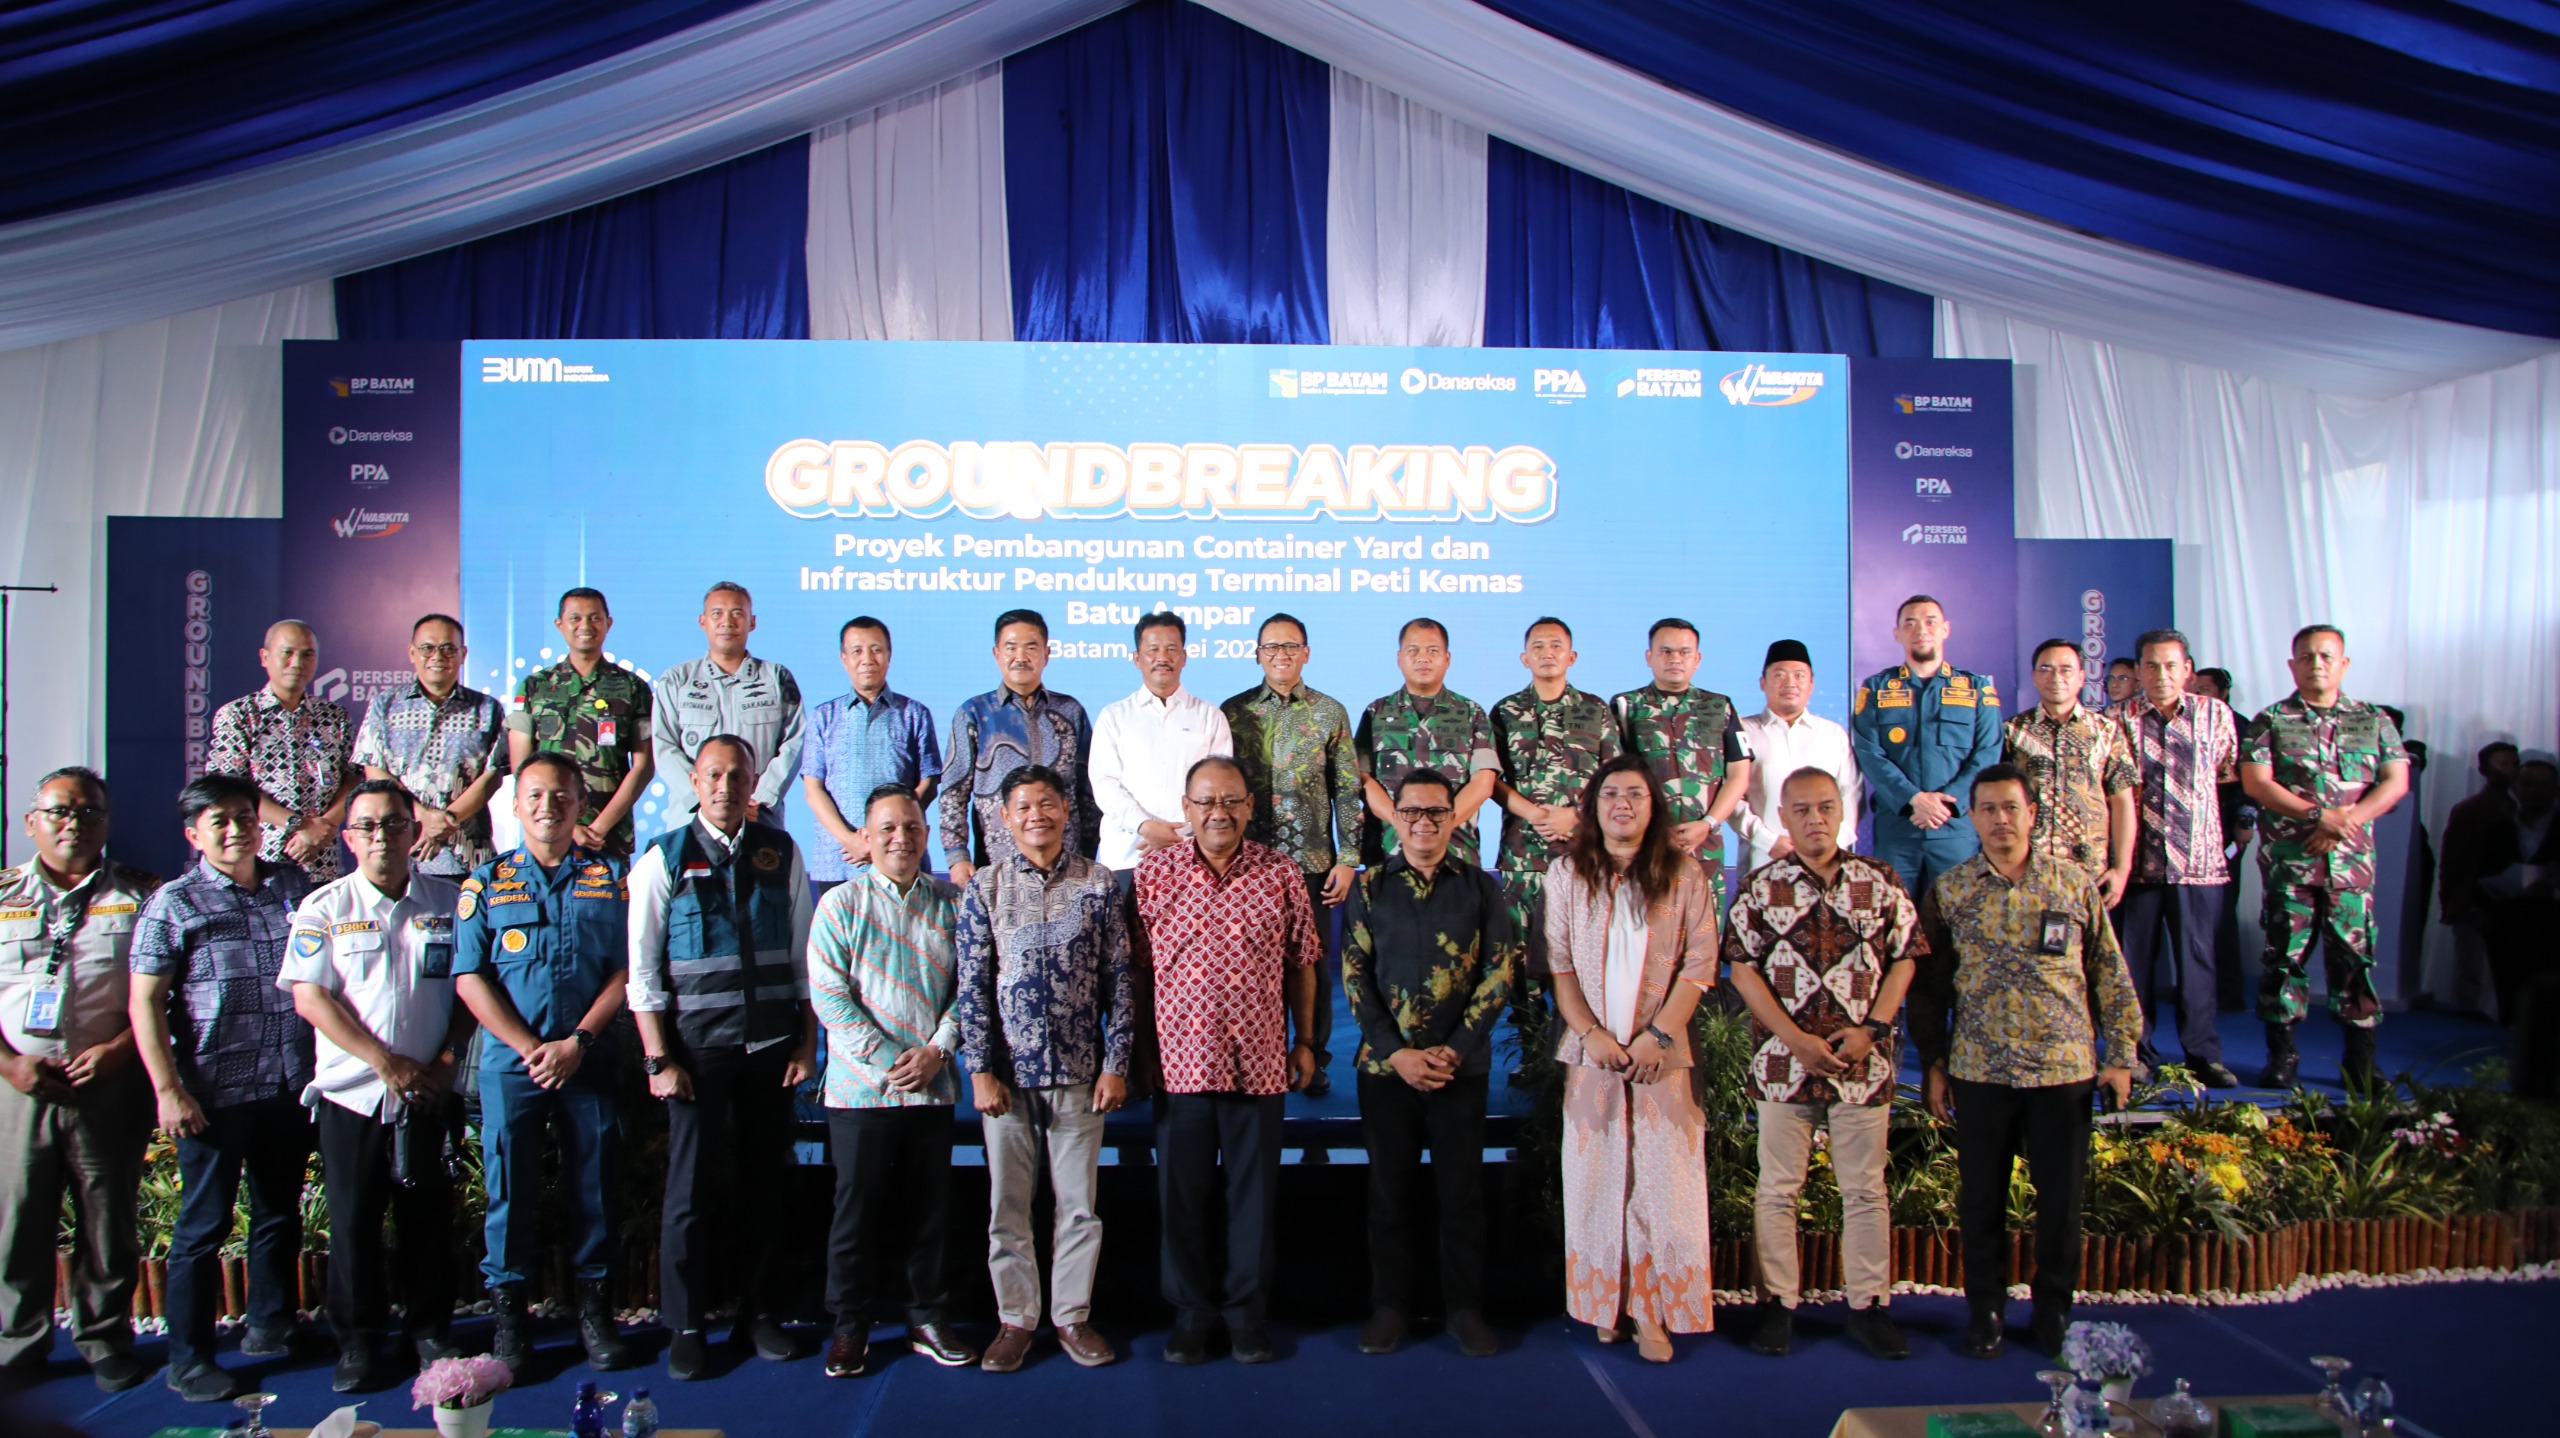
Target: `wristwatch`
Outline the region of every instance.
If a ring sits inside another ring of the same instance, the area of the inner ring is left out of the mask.
[[[652,1077],[660,1075],[668,1066],[668,1061],[663,1055],[643,1055],[641,1062],[645,1074]]]
[[[576,1043],[582,1053],[591,1047],[595,1041],[595,1035],[582,1027],[573,1030],[571,1037]]]
[[[1656,1025],[1648,1024],[1645,1032],[1653,1037],[1661,1048],[1667,1052],[1673,1048],[1673,1041],[1669,1035]]]
[[[1880,1044],[1891,1040],[1895,1033],[1895,1025],[1891,1020],[1870,1018],[1861,1025],[1870,1033],[1875,1041]]]
[[[2305,821],[2314,826],[2320,825],[2326,811],[2324,806],[2314,803],[2310,807],[2305,817]]]

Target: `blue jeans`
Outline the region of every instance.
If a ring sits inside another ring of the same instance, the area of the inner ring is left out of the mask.
[[[608,1275],[611,1237],[607,1198],[620,1134],[608,1056],[599,1050],[563,1089],[543,1090],[526,1072],[484,1069],[481,1074],[482,1135],[487,1203],[483,1273],[490,1286],[526,1284],[536,1263],[537,1214],[546,1131],[556,1118],[563,1142],[562,1181],[573,1211],[572,1248],[576,1277],[601,1280]],[[512,1211],[519,1203],[527,1210],[520,1216]]]
[[[297,1317],[298,1257],[301,1244],[300,1199],[314,1136],[309,1114],[293,1099],[278,1098],[205,1110],[209,1125],[205,1133],[177,1140],[183,1195],[168,1257],[166,1290],[170,1372],[179,1374],[212,1357],[217,1309],[222,1293],[219,1252],[230,1236],[239,1184],[245,1173],[249,1186],[251,1218],[247,1254],[247,1320],[253,1332],[287,1332]]]

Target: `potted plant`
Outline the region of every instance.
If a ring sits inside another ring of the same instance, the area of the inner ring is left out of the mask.
[[[2061,1355],[2065,1364],[2082,1379],[2098,1383],[2101,1395],[2110,1403],[2129,1402],[2133,1380],[2150,1372],[2151,1357],[2147,1344],[2125,1324],[2083,1321],[2072,1322],[2067,1329]]]
[[[469,1356],[438,1359],[422,1370],[412,1386],[413,1407],[432,1407],[438,1431],[445,1438],[487,1438],[495,1395],[511,1386],[512,1374],[505,1364],[490,1356]]]

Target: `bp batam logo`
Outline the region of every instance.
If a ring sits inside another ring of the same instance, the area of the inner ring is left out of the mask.
[[[1270,397],[1284,399],[1335,396],[1384,396],[1389,393],[1390,377],[1386,371],[1346,371],[1273,369],[1268,372]]]
[[[401,531],[410,521],[410,514],[406,512],[376,511],[353,506],[344,516],[332,521],[333,531],[342,539],[379,539]]]
[[[415,392],[415,378],[409,377],[352,376],[331,378],[328,382],[334,394],[339,398],[362,397],[402,397],[413,396]]]
[[[1973,397],[1965,395],[1943,395],[1907,393],[1894,396],[1898,412],[1904,415],[1929,414],[1970,414],[1973,409]]]

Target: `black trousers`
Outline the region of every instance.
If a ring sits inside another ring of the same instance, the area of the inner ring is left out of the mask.
[[[411,1337],[444,1333],[456,1300],[452,1180],[445,1161],[445,1140],[458,1119],[458,1104],[449,1098],[395,1126],[324,1099],[317,1107],[316,1118],[330,1220],[327,1313],[341,1345],[388,1330],[390,1302],[397,1297]],[[405,1148],[410,1185],[395,1184],[392,1171],[394,1147]],[[399,1239],[395,1250],[383,1237],[386,1214],[393,1220]]]
[[[1204,1327],[1213,1313],[1222,1314],[1230,1325],[1261,1323],[1276,1259],[1276,1197],[1281,1151],[1283,1096],[1223,1092],[1159,1095],[1156,1103],[1161,1232],[1161,1289],[1183,1327]],[[1219,1196],[1221,1156],[1224,1160],[1226,1260],[1222,1287],[1211,1279],[1210,1209]]]
[[[2221,1061],[2222,1050],[2214,1019],[2218,1008],[2217,936],[2226,902],[2226,887],[2220,884],[2132,884],[2112,916],[2121,949],[2127,962],[2143,1025],[2138,1055],[2145,1065],[2157,1067],[2161,1059],[2153,1021],[2158,977],[2163,957],[2178,998],[2178,1031],[2183,1054],[2189,1065]]]
[[[1489,1083],[1485,1074],[1463,1075],[1427,1095],[1393,1075],[1359,1074],[1358,1098],[1369,1157],[1368,1228],[1375,1305],[1411,1312],[1416,1292],[1414,1255],[1419,1246],[1423,1180],[1422,1152],[1428,1147],[1438,1200],[1439,1266],[1443,1304],[1453,1312],[1482,1306],[1486,1225],[1482,1186],[1482,1160]]]
[[[1319,1073],[1328,1068],[1333,1057],[1330,1044],[1334,1023],[1335,996],[1340,984],[1338,924],[1341,912],[1339,907],[1328,908],[1323,898],[1327,875],[1322,872],[1306,876],[1309,900],[1321,951],[1318,962],[1314,966],[1317,978],[1313,1030],[1304,1037],[1315,1052]]]
[[[773,1211],[788,1175],[792,1119],[791,1092],[781,1085],[793,1045],[787,1040],[750,1054],[742,1048],[677,1051],[694,1087],[692,1101],[669,1101],[668,1163],[661,1229],[661,1297],[664,1323],[676,1332],[701,1328],[701,1302],[716,1275],[732,1275],[742,1322],[777,1311],[781,1299],[772,1263]]]
[[[177,1140],[182,1200],[168,1255],[166,1310],[170,1372],[181,1373],[212,1358],[217,1306],[223,1297],[219,1255],[233,1228],[235,1201],[244,1175],[248,1183],[251,1217],[247,1248],[247,1319],[253,1331],[282,1334],[295,1324],[301,1225],[300,1198],[312,1142],[311,1117],[295,1098],[279,1097],[205,1109],[206,1131]]]
[[[903,1315],[910,1326],[942,1322],[949,1298],[945,1261],[954,1113],[948,1104],[827,1110],[831,1155],[836,1177],[829,1243],[828,1304],[840,1331],[880,1320],[892,1272],[903,1269]]]
[[[2039,1308],[2069,1309],[2079,1272],[2081,1212],[2090,1134],[2093,1081],[2029,1088],[1954,1080],[1959,1177],[1958,1213],[1963,1247],[1964,1288],[1976,1312],[2001,1312],[2006,1302],[2007,1199],[2014,1158],[2023,1156],[2036,1191],[2033,1297]]]

